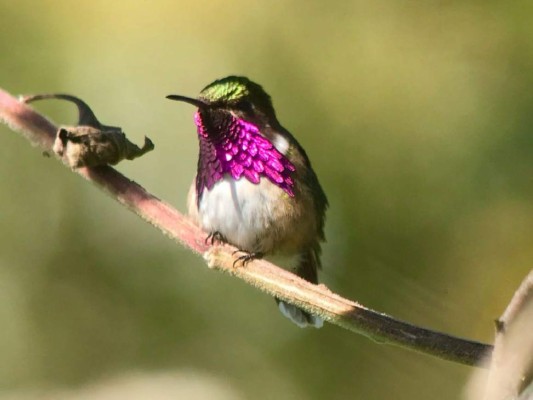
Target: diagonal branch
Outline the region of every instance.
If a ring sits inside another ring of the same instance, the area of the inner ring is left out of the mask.
[[[323,285],[314,285],[303,280],[298,277],[263,260],[256,260],[243,267],[233,268],[233,247],[224,245],[210,248],[205,242],[206,235],[185,216],[112,168],[106,166],[93,168],[79,168],[74,171],[104,190],[113,198],[174,240],[198,254],[204,254],[210,266],[228,273],[271,295],[322,317],[329,322],[354,332],[362,334],[378,342],[396,345],[442,358],[448,360],[470,365],[474,365],[492,351],[492,346],[474,341],[459,338],[409,324],[369,309],[353,301],[345,299],[331,292]],[[21,133],[33,144],[47,151],[51,151],[57,129],[55,125],[38,113],[0,89],[0,119],[12,129]]]

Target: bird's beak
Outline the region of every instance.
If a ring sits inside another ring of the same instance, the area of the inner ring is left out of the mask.
[[[185,102],[193,105],[199,108],[203,108],[207,106],[207,104],[201,100],[188,97],[179,95],[169,95],[165,98],[172,100]]]

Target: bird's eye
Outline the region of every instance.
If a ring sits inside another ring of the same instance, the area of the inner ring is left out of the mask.
[[[253,111],[252,103],[249,101],[245,99],[240,99],[235,105],[235,107],[239,110],[250,113],[254,112]]]

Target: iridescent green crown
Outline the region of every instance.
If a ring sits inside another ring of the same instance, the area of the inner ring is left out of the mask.
[[[244,99],[255,105],[259,109],[267,114],[275,114],[270,97],[261,86],[244,77],[236,76],[229,76],[213,82],[207,86],[200,92],[199,99],[209,103],[224,102],[236,102]]]

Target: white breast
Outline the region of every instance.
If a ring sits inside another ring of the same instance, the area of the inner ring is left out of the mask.
[[[259,238],[263,239],[272,221],[271,206],[285,193],[263,177],[259,184],[254,184],[243,178],[237,181],[226,175],[222,180],[216,183],[211,190],[204,189],[198,211],[198,217],[201,227],[207,232],[219,232],[223,235],[232,243],[241,249],[251,251],[262,251],[255,247]],[[264,185],[270,185],[266,189]]]

